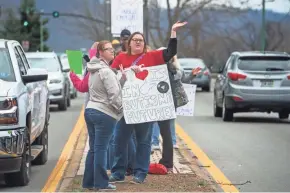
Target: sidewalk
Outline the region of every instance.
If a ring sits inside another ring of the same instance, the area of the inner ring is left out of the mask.
[[[212,184],[209,176],[204,170],[199,167],[199,163],[185,145],[179,137],[177,141],[179,145],[179,149],[174,149],[174,167],[173,174],[163,175],[148,175],[145,184],[136,185],[130,184],[129,181],[132,178],[128,176],[126,182],[121,184],[117,184],[117,191],[128,192],[174,192],[214,192],[216,189]],[[87,190],[82,189],[82,179],[84,172],[85,161],[87,152],[89,148],[88,143],[87,131],[84,129],[81,134],[79,138],[78,142],[70,160],[70,162],[64,174],[63,179],[59,187],[58,192],[82,192]],[[161,158],[161,151],[155,151],[151,156],[151,163],[157,163]],[[161,147],[162,142],[161,140],[160,146]]]

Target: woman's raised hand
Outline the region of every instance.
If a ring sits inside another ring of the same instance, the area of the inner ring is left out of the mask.
[[[177,21],[174,25],[173,23],[172,30],[172,31],[177,32],[175,31],[181,27],[185,26],[187,23],[188,22],[183,22]]]

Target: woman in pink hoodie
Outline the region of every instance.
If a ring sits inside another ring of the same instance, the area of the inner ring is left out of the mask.
[[[71,71],[70,74],[70,78],[74,86],[79,92],[86,93],[85,100],[85,106],[87,105],[89,98],[88,87],[89,73],[87,72],[87,68],[85,68],[85,71],[83,77],[85,78],[81,79],[75,74],[75,73]],[[99,43],[100,42],[95,42],[92,46],[90,50],[89,51],[89,55],[90,59],[95,56],[97,55],[97,47]]]

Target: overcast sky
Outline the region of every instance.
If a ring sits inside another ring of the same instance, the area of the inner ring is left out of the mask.
[[[290,8],[290,0],[274,0],[275,1],[273,2],[267,2],[266,5],[266,9],[272,10],[276,12],[285,12],[283,13],[289,12]],[[262,0],[247,0],[249,1],[249,5],[254,9],[261,9]],[[247,1],[245,0],[230,0],[233,4],[238,7],[240,6],[239,2],[243,1]],[[213,0],[216,2],[214,3],[223,4],[224,2],[228,2],[229,0]],[[166,0],[159,0],[159,3],[165,7],[166,7]],[[174,6],[175,4],[176,6],[176,0],[171,0]],[[273,0],[265,0],[268,1],[273,1]],[[198,1],[200,0],[196,0]]]

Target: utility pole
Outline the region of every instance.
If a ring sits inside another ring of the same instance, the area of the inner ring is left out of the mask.
[[[148,4],[148,0],[144,0],[143,11],[143,19],[144,23],[143,26],[145,33],[145,38],[148,44],[149,44],[149,19]]]
[[[262,22],[261,37],[261,51],[264,52],[265,52],[266,36],[266,31],[265,27],[266,28],[265,13],[265,8],[266,0],[262,0]]]
[[[110,20],[111,15],[110,10],[111,12],[111,4],[110,0],[105,0],[105,31],[107,40],[111,41],[112,37],[111,39],[111,18]]]
[[[40,23],[40,49],[42,53],[43,51],[43,24],[41,16],[40,17],[39,19]],[[43,10],[41,10],[41,13],[43,13]]]

